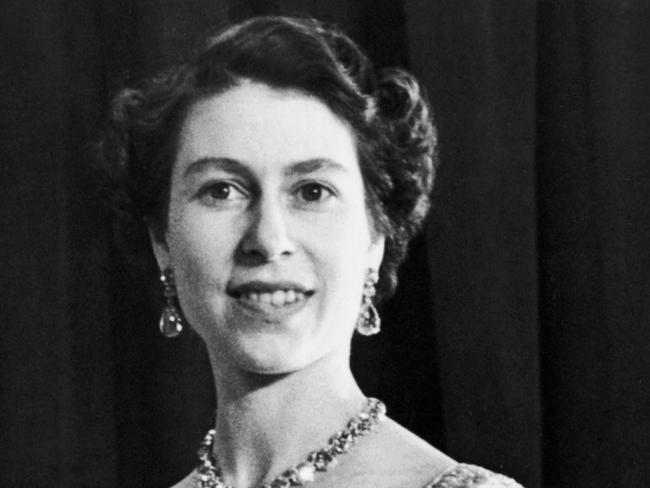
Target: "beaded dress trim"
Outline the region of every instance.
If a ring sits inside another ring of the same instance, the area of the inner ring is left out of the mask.
[[[440,476],[423,488],[524,488],[520,484],[508,477],[488,470],[478,466],[466,464],[458,464],[440,475]]]

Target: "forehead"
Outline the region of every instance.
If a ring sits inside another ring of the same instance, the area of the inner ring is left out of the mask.
[[[312,159],[331,159],[345,166],[357,166],[355,137],[349,125],[337,116],[319,99],[296,90],[276,89],[263,84],[246,81],[224,92],[197,101],[190,108],[181,129],[178,149],[177,164],[181,169],[195,160],[207,157],[219,157],[233,159],[247,163],[272,166]]]

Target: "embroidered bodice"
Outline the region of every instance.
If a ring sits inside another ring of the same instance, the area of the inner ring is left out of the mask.
[[[523,488],[520,484],[510,478],[500,474],[492,472],[484,468],[477,466],[466,464],[459,464],[440,475],[434,480],[423,488]]]

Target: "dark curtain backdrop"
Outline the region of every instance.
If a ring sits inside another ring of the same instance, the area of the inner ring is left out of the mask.
[[[110,95],[125,83],[180,56],[221,23],[263,13],[307,14],[338,23],[365,46],[379,65],[399,64],[417,73],[429,91],[440,128],[442,166],[438,176],[433,214],[403,268],[399,293],[384,309],[385,328],[379,337],[354,341],[353,368],[367,393],[385,399],[393,417],[456,458],[510,474],[528,487],[641,487],[650,480],[650,160],[650,5],[646,0],[577,1],[279,0],[275,1],[143,0],[86,1],[78,0],[5,0],[0,11],[0,225],[1,295],[0,378],[0,486],[160,487],[172,484],[192,469],[195,449],[212,420],[214,393],[203,347],[192,333],[168,342],[157,333],[158,306],[150,290],[157,277],[134,273],[109,240],[110,224],[93,194],[86,147],[100,128]]]

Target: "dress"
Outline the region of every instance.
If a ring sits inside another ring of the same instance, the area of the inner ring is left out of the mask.
[[[435,479],[422,488],[523,488],[521,485],[512,479],[500,474],[494,473],[484,468],[467,464],[457,464],[436,477]],[[198,474],[195,469],[190,475],[172,488],[194,488],[198,486]]]
[[[523,488],[521,485],[512,479],[500,474],[494,473],[484,468],[477,466],[462,463],[456,465],[442,473],[430,483],[422,488]]]

